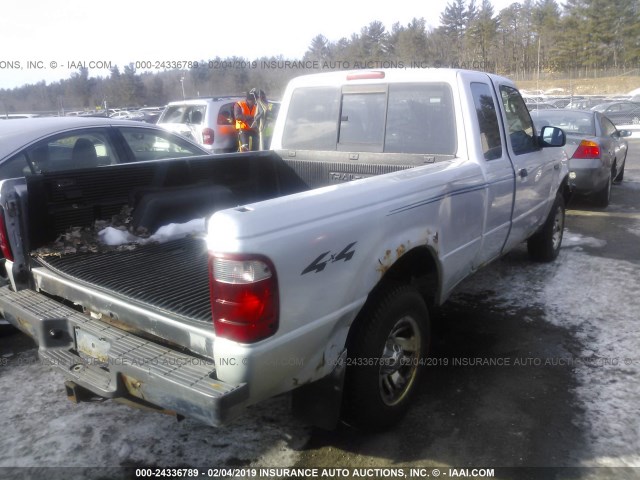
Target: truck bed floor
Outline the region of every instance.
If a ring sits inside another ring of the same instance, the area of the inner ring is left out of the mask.
[[[138,247],[129,251],[116,251],[96,253],[82,253],[59,256],[39,257],[38,261],[43,265],[65,276],[73,278],[100,290],[162,310],[198,321],[211,322],[211,313],[208,274],[208,255],[205,241],[201,238],[189,237],[160,244],[152,244]]]

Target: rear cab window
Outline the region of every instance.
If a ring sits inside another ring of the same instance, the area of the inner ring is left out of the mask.
[[[318,87],[298,88],[293,92],[284,128],[282,144],[284,148],[306,150],[325,150],[454,155],[457,147],[455,118],[451,88],[446,83],[399,83],[372,85],[351,85],[340,87]]]
[[[309,88],[298,88],[293,92],[284,128],[282,143],[285,148],[308,150],[335,150],[338,132],[338,118],[340,111],[340,89],[332,87],[311,87]]]

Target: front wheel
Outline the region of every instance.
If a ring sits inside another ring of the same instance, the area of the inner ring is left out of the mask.
[[[614,180],[614,183],[618,184],[622,183],[622,182],[624,178],[624,173],[625,165],[624,162],[616,177]]]
[[[565,216],[565,206],[564,199],[560,193],[557,193],[553,206],[542,228],[536,233],[528,239],[527,244],[529,256],[535,261],[544,262],[549,262],[555,260],[559,253],[563,236]]]
[[[414,287],[406,285],[397,285],[383,289],[365,306],[351,332],[347,351],[348,357],[344,395],[343,417],[346,422],[364,430],[380,430],[389,427],[398,421],[406,412],[419,379],[427,349],[429,332],[429,314],[424,300]]]

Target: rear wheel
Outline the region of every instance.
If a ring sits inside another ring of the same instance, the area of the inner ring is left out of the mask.
[[[343,418],[348,423],[365,430],[380,430],[393,425],[406,413],[421,373],[423,360],[426,355],[429,331],[429,316],[425,301],[415,288],[405,285],[394,285],[381,290],[363,310],[350,336],[344,398]]]
[[[598,192],[594,195],[594,200],[597,205],[601,207],[607,207],[610,202],[612,182],[612,175],[610,171],[609,173],[606,185]]]
[[[555,260],[559,253],[563,236],[565,216],[565,206],[564,199],[560,193],[557,193],[553,206],[542,228],[536,233],[528,239],[527,244],[529,256],[535,261],[548,262]]]

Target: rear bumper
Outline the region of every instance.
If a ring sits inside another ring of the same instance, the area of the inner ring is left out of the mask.
[[[217,380],[213,361],[182,353],[134,335],[82,314],[32,290],[23,290],[16,292],[5,286],[0,289],[0,312],[9,322],[37,340],[42,361],[59,369],[67,379],[97,395],[107,398],[127,398],[136,401],[141,400],[148,404],[215,426],[221,425],[235,416],[241,409],[248,397],[248,384],[231,385]],[[95,347],[96,356],[84,355],[80,350],[91,351]],[[79,337],[84,345],[78,346]]]
[[[575,193],[585,195],[596,193],[604,189],[607,185],[609,172],[609,168],[604,166],[597,160],[598,164],[592,166],[579,168],[571,167],[569,171],[575,175],[572,181],[573,188]]]

